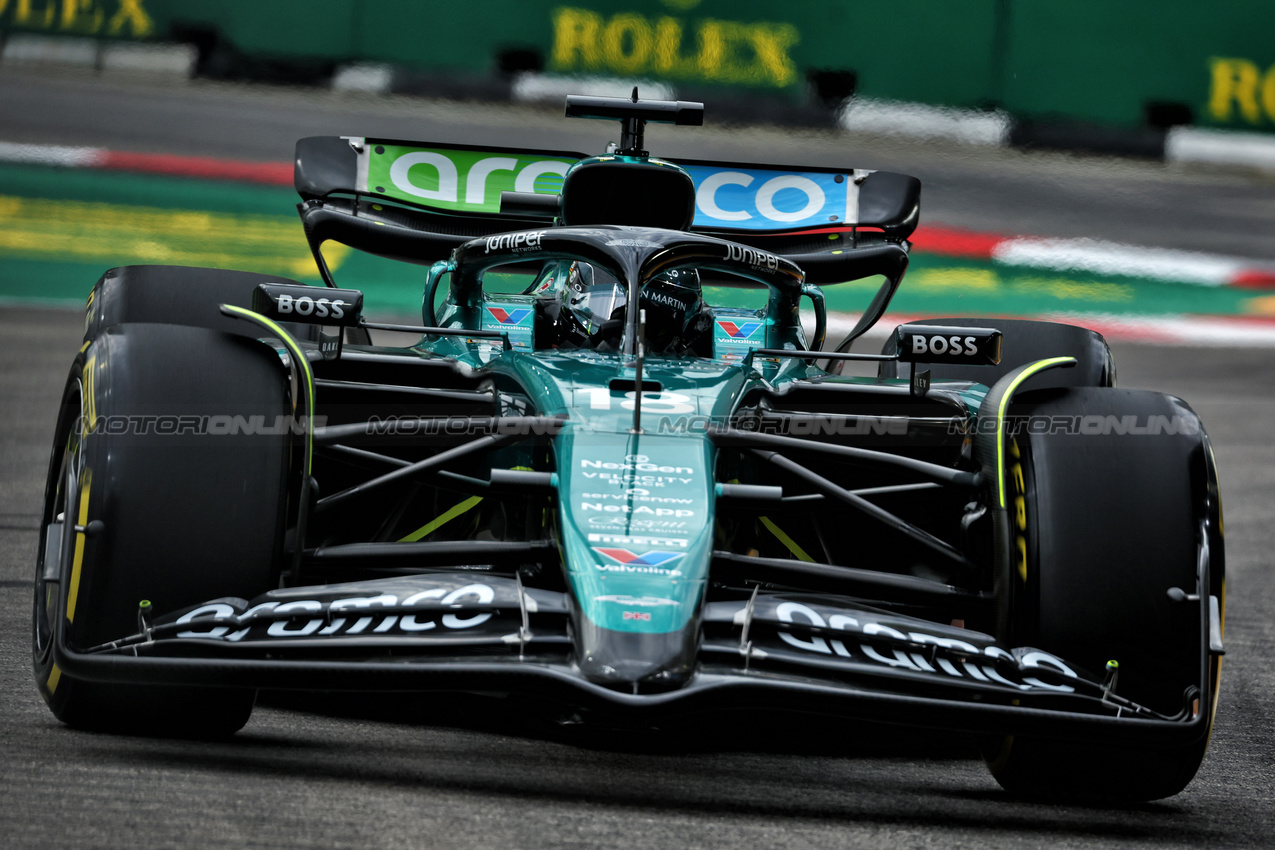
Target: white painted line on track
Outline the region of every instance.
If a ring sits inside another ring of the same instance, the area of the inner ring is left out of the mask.
[[[99,59],[100,46],[97,40],[80,37],[47,36],[34,34],[14,33],[6,38],[0,51],[0,57],[7,63],[45,63],[76,66],[95,66]]]
[[[104,71],[139,71],[155,73],[166,73],[190,77],[198,59],[198,50],[193,44],[145,44],[122,42],[106,44],[103,48],[101,63]]]
[[[1167,132],[1165,144],[1165,160],[1170,162],[1219,164],[1244,166],[1275,172],[1275,135],[1188,127],[1175,127]]]
[[[1195,316],[1131,316],[1107,315],[1092,316],[1057,317],[1059,321],[1070,321],[1096,330],[1110,340],[1129,341],[1189,347],[1213,348],[1218,347],[1275,348],[1275,320],[1251,317]]]
[[[639,96],[644,100],[676,100],[676,91],[669,84],[650,80],[544,74],[530,72],[517,75],[512,86],[512,99],[516,102],[551,102],[561,104],[564,97],[571,94],[593,96],[628,97],[636,85],[639,90]]]
[[[1002,146],[1007,145],[1012,121],[1009,115],[1000,111],[990,112],[857,97],[846,99],[838,115],[838,125],[845,130],[882,135],[927,139],[943,138],[974,145]]]
[[[391,91],[394,78],[394,68],[388,64],[378,63],[354,63],[340,66],[332,78],[331,88],[336,91],[363,92],[378,94],[385,94]]]
[[[101,148],[31,144],[0,142],[0,162],[8,162],[69,167],[91,167],[99,165],[105,160],[106,150]]]
[[[48,36],[35,34],[17,33],[9,36],[0,47],[0,58],[5,63],[38,64],[53,64],[96,68],[100,71],[144,72],[190,76],[195,66],[198,52],[192,44],[153,42],[142,43],[72,36]]]
[[[1018,237],[1001,241],[992,249],[992,259],[1005,265],[1036,267],[1062,271],[1081,271],[1139,277],[1212,286],[1227,285],[1238,275],[1262,264],[1253,261],[1189,251],[1133,246],[1092,239],[1062,239]]]

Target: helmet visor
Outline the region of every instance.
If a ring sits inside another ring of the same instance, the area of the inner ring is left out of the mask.
[[[609,274],[584,263],[575,263],[571,270],[568,297],[568,308],[575,317],[591,334],[597,332],[602,323],[609,320],[626,306],[627,294],[626,287]]]

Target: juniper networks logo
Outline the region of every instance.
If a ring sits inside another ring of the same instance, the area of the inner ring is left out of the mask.
[[[487,307],[488,312],[502,325],[519,325],[532,312],[532,308],[524,308],[509,310],[497,307]]]
[[[762,322],[743,322],[739,323],[722,320],[718,320],[717,325],[730,337],[736,339],[748,339],[752,338],[758,329],[762,327]]]

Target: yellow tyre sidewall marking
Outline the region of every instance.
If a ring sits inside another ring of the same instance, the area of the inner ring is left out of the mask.
[[[76,536],[75,547],[68,593],[66,618],[69,622],[73,622],[77,602],[86,538],[85,533],[77,531]],[[92,475],[90,470],[86,469],[83,474],[80,490],[77,525],[82,526],[87,525],[88,519],[89,495]]]

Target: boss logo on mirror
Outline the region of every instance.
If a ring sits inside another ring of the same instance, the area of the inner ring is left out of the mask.
[[[901,325],[896,332],[896,348],[899,360],[905,362],[934,362],[961,363],[971,365],[992,365],[1000,362],[1001,350],[1001,333],[997,330],[985,328],[971,328],[919,325]]]
[[[977,343],[973,336],[961,337],[955,335],[950,337],[936,336],[932,337],[918,336],[912,337],[912,354],[933,354],[940,355],[950,353],[958,356],[962,354],[974,355],[978,353]]]
[[[254,293],[252,306],[254,311],[271,318],[286,321],[341,326],[354,326],[358,324],[362,306],[363,293],[357,290],[334,289],[285,284],[260,284]]]
[[[298,316],[308,316],[312,315],[317,318],[325,318],[329,316],[338,319],[344,317],[346,307],[350,306],[347,302],[322,298],[314,299],[304,296],[297,298],[287,295],[280,295],[276,302],[276,309],[280,316],[295,312]]]

